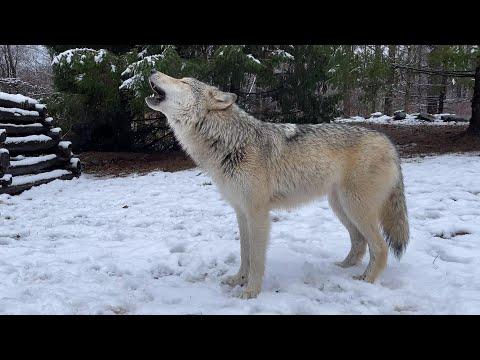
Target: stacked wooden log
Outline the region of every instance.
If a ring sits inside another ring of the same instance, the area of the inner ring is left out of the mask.
[[[50,182],[56,179],[71,179],[80,175],[81,171],[81,164],[78,158],[73,156],[71,142],[61,140],[62,134],[61,129],[55,126],[55,122],[53,118],[47,116],[46,106],[33,99],[22,95],[0,92],[0,193],[17,194],[34,186]]]

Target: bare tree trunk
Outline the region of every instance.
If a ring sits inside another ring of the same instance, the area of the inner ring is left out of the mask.
[[[439,75],[429,74],[428,77],[427,100],[427,113],[432,114],[437,112],[439,107],[440,89],[439,83],[441,82]],[[436,67],[433,58],[440,50],[441,46],[435,45],[430,46],[430,52],[427,57],[428,61],[428,65],[429,69],[436,70],[440,70],[437,64]]]
[[[447,78],[446,76],[442,76],[441,86],[439,98],[438,103],[438,113],[443,113],[444,111],[444,102],[446,97],[447,87]]]
[[[375,80],[373,88],[372,101],[372,113],[376,111],[377,107],[376,108],[377,103],[377,99],[379,87],[379,80],[377,75],[375,75]],[[375,45],[375,65],[376,67],[379,63],[381,58],[381,45]]]
[[[12,47],[9,45],[7,45],[8,53],[9,60],[11,68],[11,76],[12,78],[16,78],[17,76],[17,72],[18,56],[14,56],[12,52]]]
[[[351,100],[351,90],[347,87],[343,92],[343,110],[344,116],[348,117],[351,116],[351,109],[352,105]]]
[[[416,92],[418,96],[415,102],[415,110],[420,112],[423,111],[423,104],[421,100],[424,96],[424,91],[421,85],[419,84],[427,82],[426,81],[427,76],[423,74],[415,74],[416,86]],[[417,56],[416,62],[417,67],[421,67],[425,65],[425,61],[426,45],[418,45],[417,49],[416,58]]]
[[[387,81],[387,89],[384,102],[384,115],[393,115],[393,94],[396,78],[395,69],[392,64],[395,63],[396,53],[396,45],[388,45],[389,53],[389,57],[390,67],[388,76]]]
[[[17,57],[13,55],[13,50],[11,45],[3,45],[2,48],[2,53],[5,66],[5,70],[4,68],[2,72],[4,77],[14,78],[17,74],[16,73]]]
[[[405,85],[404,105],[404,109],[407,113],[411,112],[409,111],[410,101],[410,90],[412,79],[411,81],[412,71],[407,69],[406,72],[405,76],[405,80],[406,84]],[[412,45],[407,45],[407,59],[406,61],[409,65],[411,62]]]
[[[475,78],[474,91],[472,99],[472,114],[467,132],[468,133],[473,135],[480,136],[480,60],[478,61],[475,73]]]

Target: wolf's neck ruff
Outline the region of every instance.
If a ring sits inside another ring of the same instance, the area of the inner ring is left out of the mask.
[[[208,171],[218,167],[227,175],[232,176],[235,170],[244,157],[244,152],[245,148],[248,144],[247,139],[252,139],[252,135],[255,131],[254,124],[257,120],[253,118],[235,105],[231,106],[235,108],[219,111],[210,111],[198,121],[184,123],[173,119],[170,123],[174,130],[175,135],[185,150],[199,166],[203,167]]]

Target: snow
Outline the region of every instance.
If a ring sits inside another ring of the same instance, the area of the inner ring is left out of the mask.
[[[9,150],[4,148],[0,148],[0,153],[9,153]]]
[[[3,182],[8,182],[6,183],[10,182],[11,178],[12,180],[12,175],[10,174],[5,174],[1,177],[0,178],[0,183]]]
[[[70,158],[70,164],[72,167],[77,168],[78,166],[78,164],[80,160],[79,158]]]
[[[144,49],[139,53],[137,54],[137,58],[141,59],[147,54],[147,50],[146,48]]]
[[[294,60],[294,56],[287,52],[283,50],[279,49],[277,50],[272,51],[272,54],[286,58],[292,60]]]
[[[349,118],[338,118],[333,121],[339,123],[370,123],[383,124],[406,125],[432,125],[434,126],[441,125],[445,126],[446,125],[452,126],[453,125],[465,126],[469,122],[456,122],[448,121],[448,122],[441,120],[441,115],[455,115],[453,114],[434,114],[435,121],[431,122],[417,119],[415,116],[419,114],[406,114],[406,118],[402,120],[394,120],[392,116],[382,115],[378,117],[373,117],[373,115],[377,116],[382,113],[375,113],[369,118],[365,118],[361,116],[353,116]]]
[[[53,139],[51,137],[41,134],[43,135],[31,135],[23,137],[7,137],[6,141],[5,142],[6,144],[21,143],[32,142],[30,141],[45,142],[50,141]]]
[[[132,63],[121,73],[121,77],[130,77],[123,81],[119,88],[121,90],[128,89],[132,89],[135,91],[135,95],[138,95],[138,88],[145,80],[143,73],[146,68],[153,68],[158,61],[165,58],[165,54],[167,50],[166,48],[161,54],[156,54],[143,57],[142,59]]]
[[[56,169],[58,170],[54,170],[33,175],[29,175],[17,176],[13,177],[12,183],[12,187],[13,186],[21,185],[38,181],[43,180],[45,180],[57,178],[64,175],[71,174],[71,172],[67,170],[61,169]]]
[[[10,163],[10,167],[26,166],[35,164],[54,159],[57,157],[55,154],[49,154],[47,155],[40,156],[34,157],[24,157],[23,159],[11,161]]]
[[[22,104],[26,102],[30,103],[31,104],[36,104],[39,102],[38,101],[29,97],[19,94],[13,94],[2,92],[0,92],[0,100],[5,100],[18,103],[18,104]]]
[[[144,77],[141,75],[137,74],[132,77],[122,82],[122,83],[119,87],[120,90],[127,89],[131,89],[135,87],[135,85],[144,80]]]
[[[238,299],[241,289],[219,284],[223,277],[235,273],[239,265],[239,237],[234,211],[220,196],[210,179],[196,169],[173,173],[156,172],[146,175],[115,178],[98,178],[88,175],[69,181],[58,180],[34,188],[17,196],[0,195],[0,314],[367,314],[479,314],[480,308],[480,156],[473,155],[451,155],[410,159],[403,164],[412,240],[400,263],[390,256],[386,270],[375,285],[353,280],[351,276],[362,273],[368,261],[368,253],[361,265],[343,270],[333,264],[347,254],[350,242],[346,231],[323,200],[295,210],[272,212],[272,231],[262,292],[257,299],[244,300]]]
[[[163,52],[162,54],[158,54],[147,56],[129,65],[121,74],[121,76],[125,76],[136,72],[138,68],[139,68],[146,65],[151,66],[155,66],[155,63],[159,60],[163,59],[165,56]]]
[[[106,50],[104,49],[100,49],[95,56],[94,59],[96,63],[101,63],[104,59],[106,55]]]
[[[248,58],[258,64],[260,64],[262,63],[251,54],[248,54],[247,57]]]
[[[53,58],[51,65],[55,65],[60,64],[60,63],[64,58],[67,64],[71,64],[72,59],[75,54],[80,53],[89,52],[95,54],[96,54],[100,53],[96,50],[89,48],[77,48],[73,49],[70,49],[60,53]],[[81,57],[84,58],[84,56]]]
[[[0,107],[0,112],[6,112],[11,113],[15,116],[34,116],[38,117],[39,115],[38,111],[22,110],[24,109],[14,108],[8,108]]]
[[[67,148],[71,147],[72,143],[69,141],[60,141],[58,145],[60,148],[65,149],[69,149]]]

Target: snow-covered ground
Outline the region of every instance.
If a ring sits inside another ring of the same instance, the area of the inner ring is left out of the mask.
[[[350,269],[342,269],[332,264],[345,256],[349,248],[348,234],[323,200],[297,210],[272,212],[273,224],[263,291],[257,299],[242,300],[237,297],[242,289],[219,284],[221,278],[236,271],[239,264],[239,241],[234,212],[221,198],[208,178],[197,169],[173,173],[156,172],[147,175],[118,178],[97,178],[86,175],[70,181],[55,181],[15,196],[0,195],[0,314],[248,314],[451,314],[480,313],[480,157],[476,155],[449,155],[407,160],[403,165],[411,229],[411,243],[400,263],[390,256],[388,267],[377,284],[370,284],[352,279],[353,275],[363,272],[368,256],[361,265]]]
[[[380,115],[382,113],[373,113],[378,114],[376,117],[372,116],[368,118],[365,118],[361,116],[353,116],[349,118],[338,118],[333,121],[339,123],[364,123],[383,124],[406,125],[421,125],[438,126],[436,125],[445,126],[464,126],[468,125],[468,122],[454,121],[444,121],[441,119],[442,115],[455,115],[453,114],[434,114],[435,121],[428,121],[417,119],[417,114],[406,114],[405,119],[399,120],[394,120],[392,116]]]

